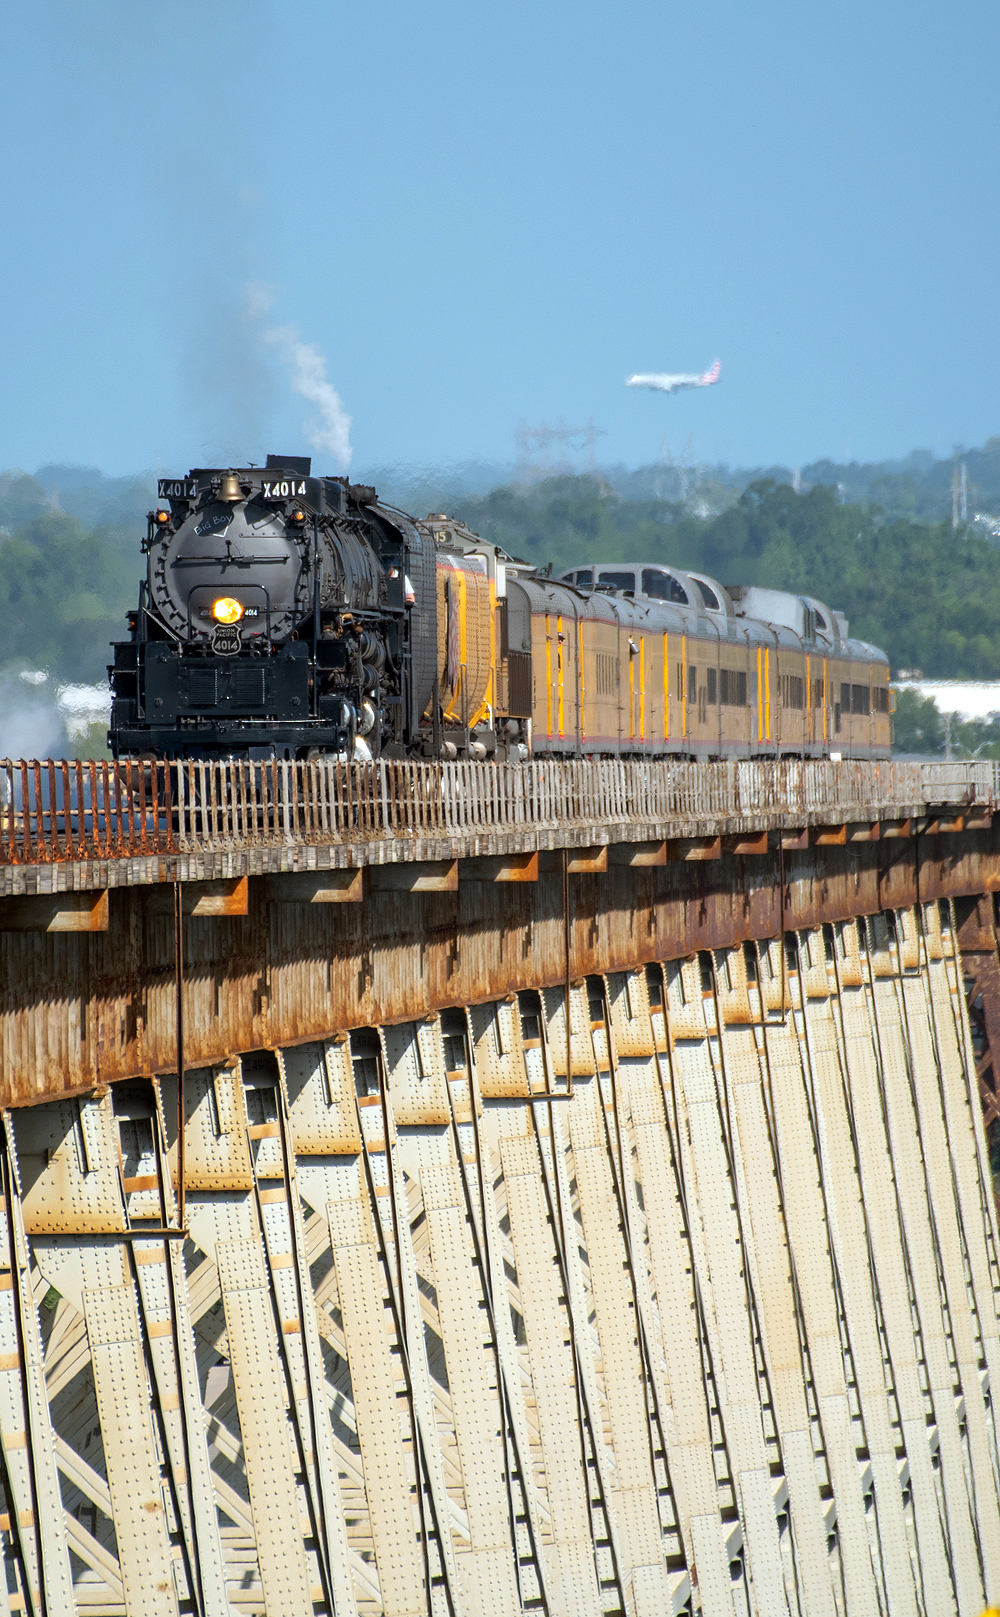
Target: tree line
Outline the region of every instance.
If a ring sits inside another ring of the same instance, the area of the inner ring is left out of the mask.
[[[576,477],[552,480],[527,491],[503,487],[483,497],[464,499],[456,511],[476,530],[539,567],[551,562],[554,573],[588,561],[650,560],[699,570],[726,584],[755,584],[817,597],[848,616],[851,634],[885,650],[892,669],[919,667],[927,677],[986,679],[1000,677],[1000,550],[973,530],[952,531],[950,523],[924,524],[905,519],[888,520],[878,508],[841,503],[835,490],[821,484],[802,494],[769,478],[751,484],[730,509],[705,522],[659,501],[624,501],[609,493],[597,478]]]

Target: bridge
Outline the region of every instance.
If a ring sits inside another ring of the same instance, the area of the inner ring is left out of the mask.
[[[229,1617],[499,1617],[504,1614],[748,1617],[973,1617],[1000,1598],[1000,1477],[993,1389],[1000,1385],[1000,1270],[991,1147],[998,1148],[1000,785],[994,764],[532,762],[516,766],[336,763],[301,764],[0,763],[0,1194],[0,1524],[5,1562],[0,1613]]]

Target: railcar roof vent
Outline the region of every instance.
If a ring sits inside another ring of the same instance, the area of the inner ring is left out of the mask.
[[[732,601],[737,616],[754,619],[775,626],[787,627],[802,638],[806,633],[806,606],[802,599],[787,592],[756,586],[725,585],[726,590]]]

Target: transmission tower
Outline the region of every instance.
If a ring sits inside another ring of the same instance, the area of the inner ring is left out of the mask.
[[[952,488],[952,529],[956,530],[967,523],[967,466],[964,460],[953,467]]]
[[[587,471],[596,472],[596,441],[607,433],[597,427],[592,416],[583,427],[568,427],[561,418],[553,425],[543,422],[536,426],[529,426],[522,421],[515,432],[515,441],[518,453],[517,466],[520,481],[530,481],[561,475],[572,475],[581,469],[571,456],[582,453]]]

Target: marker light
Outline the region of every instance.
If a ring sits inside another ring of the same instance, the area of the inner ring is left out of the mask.
[[[292,521],[297,524],[301,524],[305,522],[305,513],[299,510],[292,511]]]
[[[156,523],[162,525],[168,523],[170,519],[170,512],[162,509],[158,509],[155,515],[155,519]]]
[[[211,610],[213,616],[219,623],[228,624],[236,623],[241,617],[243,613],[242,605],[235,599],[231,597],[221,597],[214,602]]]

